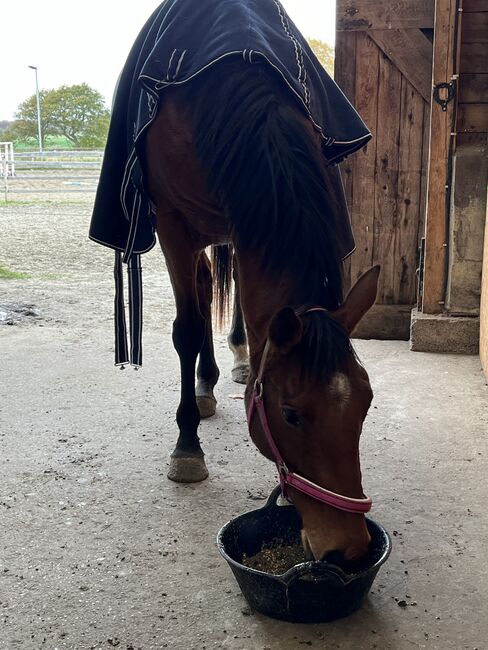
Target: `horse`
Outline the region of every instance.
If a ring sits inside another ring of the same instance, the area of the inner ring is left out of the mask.
[[[177,314],[173,327],[173,342],[181,364],[181,395],[176,417],[179,433],[167,476],[177,482],[199,482],[209,476],[197,430],[201,417],[215,412],[214,388],[219,376],[212,340],[213,267],[204,250],[215,244],[214,274],[220,306],[229,295],[233,261],[238,273],[238,291],[248,337],[250,369],[245,394],[251,439],[263,455],[278,464],[283,487],[303,518],[302,541],[308,554],[318,560],[337,550],[348,561],[366,555],[370,541],[364,513],[370,508],[362,489],[359,450],[361,429],[373,396],[368,375],[353,349],[349,336],[376,299],[379,267],[369,269],[343,298],[343,263],[335,231],[338,197],[342,191],[324,158],[319,134],[274,71],[265,65],[250,66],[237,57],[228,57],[186,84],[166,89],[159,111],[146,133],[141,147],[144,182],[155,211],[157,237],[164,254],[175,297]]]

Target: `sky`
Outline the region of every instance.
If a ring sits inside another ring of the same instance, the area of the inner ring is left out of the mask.
[[[119,0],[86,0],[82,2],[70,0],[13,0],[1,4],[2,29],[0,35],[0,120],[14,119],[14,112],[23,100],[35,93],[35,73],[28,65],[37,66],[40,89],[56,88],[64,84],[71,85],[85,82],[103,94],[109,106],[117,78],[135,38],[149,16],[159,4],[159,0],[138,0],[126,3]],[[320,39],[334,45],[335,0],[280,0],[305,37]]]

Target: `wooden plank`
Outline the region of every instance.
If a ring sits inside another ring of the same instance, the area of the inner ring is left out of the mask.
[[[421,250],[425,248],[425,229],[427,201],[427,182],[429,158],[430,118],[430,112],[431,110],[430,103],[424,102],[423,117],[422,153],[421,174],[420,199],[419,224],[418,241],[417,249],[418,253],[417,276],[417,293],[416,297],[417,309],[421,312],[422,304],[422,290],[421,283],[423,283],[423,262]]]
[[[432,94],[432,44],[426,36],[418,29],[392,29],[388,30],[370,30],[368,34],[421,95],[426,101],[430,101]]]
[[[410,336],[411,311],[414,305],[391,305],[375,304],[363,318],[355,329],[352,334],[352,338],[367,339],[392,340],[409,340]]]
[[[339,32],[336,35],[334,70],[334,79],[351,102],[354,103],[355,97],[355,89],[356,71],[355,67],[356,55],[356,40],[357,34],[344,32]]]
[[[461,147],[474,147],[477,151],[485,150],[487,145],[487,139],[486,134],[482,133],[460,133],[457,137],[457,146]]]
[[[401,91],[401,74],[384,54],[380,51],[379,62],[378,116],[378,123],[376,159],[375,203],[373,262],[381,264],[382,270],[380,276],[377,302],[384,304],[393,304],[397,302],[394,288],[396,276],[395,241],[398,224],[398,170]]]
[[[437,102],[431,101],[431,108],[429,150],[430,148],[427,188],[427,209],[426,213],[424,277],[422,307],[423,313],[439,313],[443,310],[445,295],[447,240],[447,217],[448,197],[447,192],[450,136],[453,117],[454,102],[450,102],[445,112]],[[433,85],[450,82],[453,72],[454,30],[456,17],[456,0],[437,0],[436,4],[433,67]]]
[[[335,80],[349,99],[354,106],[355,104],[356,70],[355,61],[356,63],[356,43],[357,33],[353,32],[339,32],[336,36],[335,54],[334,75]],[[345,193],[350,215],[352,211],[353,181],[356,156],[349,156],[341,165],[341,172]],[[349,257],[344,263],[343,274],[344,272],[344,289],[347,292],[351,286],[351,258]]]
[[[421,240],[425,233],[426,210],[427,196],[427,183],[429,156],[430,121],[430,112],[431,110],[430,103],[424,103],[423,131],[422,150],[421,184],[419,226],[419,231],[418,248],[420,248]]]
[[[461,74],[459,81],[458,99],[459,103],[479,103],[488,102],[488,73],[486,74]]]
[[[485,43],[464,43],[461,48],[460,67],[460,73],[479,73],[483,74],[488,72],[488,45]]]
[[[417,257],[417,249],[420,213],[423,130],[424,114],[424,100],[404,76],[402,81],[398,181],[398,221],[394,257],[396,261],[395,296],[395,302],[403,304],[411,304],[415,303],[417,284],[416,279]]]
[[[463,13],[462,24],[462,43],[488,43],[488,11],[483,12]]]
[[[337,0],[336,21],[336,30],[357,30],[362,31],[372,29],[426,28],[434,28],[434,0]]]
[[[463,14],[473,12],[488,11],[488,0],[463,0]]]
[[[357,245],[356,250],[351,259],[351,281],[354,284],[358,277],[373,265],[373,237],[375,204],[374,199],[376,148],[377,137],[379,60],[380,52],[374,42],[364,33],[357,33],[356,66],[356,107],[359,113],[373,133],[373,139],[363,148],[355,154],[354,182],[351,217]]]
[[[488,132],[488,104],[484,103],[478,104],[461,104],[458,106],[457,121],[457,127],[458,131],[463,132],[484,133]]]

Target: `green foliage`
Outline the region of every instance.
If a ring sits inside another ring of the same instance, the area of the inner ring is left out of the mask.
[[[32,95],[20,104],[15,116],[16,120],[9,125],[3,136],[12,141],[22,141],[37,140],[38,134],[37,112],[36,95]],[[50,95],[53,91],[40,90],[41,114],[41,124],[43,139],[43,145],[45,137],[53,133],[53,127],[51,119],[52,107],[52,98]]]
[[[329,74],[329,75],[333,77],[334,71],[334,48],[328,44],[318,39],[308,39],[308,43],[322,65],[326,70]]]
[[[12,271],[1,265],[0,266],[0,279],[27,279],[31,277],[28,274],[19,272]]]
[[[65,139],[73,146],[77,148],[104,147],[108,131],[109,113],[104,104],[103,96],[97,91],[84,84],[68,86],[64,85],[57,89],[45,90],[40,91],[41,115],[41,127],[44,146],[48,137]],[[38,133],[36,96],[33,95],[20,104],[16,115],[16,119],[2,136],[18,142],[31,143],[36,142]]]

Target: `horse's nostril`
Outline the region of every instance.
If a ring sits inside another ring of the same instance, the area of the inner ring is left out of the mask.
[[[344,555],[341,551],[337,550],[333,550],[325,553],[321,560],[340,567],[344,565],[345,561],[346,561]]]

